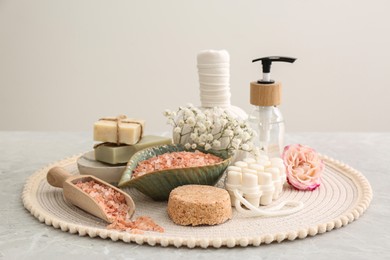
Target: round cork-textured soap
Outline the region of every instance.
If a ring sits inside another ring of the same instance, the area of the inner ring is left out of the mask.
[[[179,225],[190,225],[194,226],[203,225],[215,225],[223,223],[232,217],[232,211],[230,197],[227,191],[223,189],[211,186],[203,185],[186,185],[175,188],[170,194],[168,202],[168,207],[167,209],[169,217],[173,220],[173,222]]]

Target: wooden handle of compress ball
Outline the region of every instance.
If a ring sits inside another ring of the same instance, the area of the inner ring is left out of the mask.
[[[64,169],[65,168],[57,167],[52,167],[47,174],[47,180],[49,184],[55,187],[62,188],[63,188],[63,185],[67,178],[71,177],[71,174]]]

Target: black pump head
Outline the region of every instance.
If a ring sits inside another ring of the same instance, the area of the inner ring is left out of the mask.
[[[268,56],[270,57],[265,57],[252,60],[252,62],[262,61],[262,69],[263,73],[270,73],[272,62],[285,62],[294,63],[296,59],[297,58],[278,56]],[[270,79],[267,80],[263,78],[263,80],[259,80],[258,83],[269,84],[275,83],[274,82],[274,81]]]

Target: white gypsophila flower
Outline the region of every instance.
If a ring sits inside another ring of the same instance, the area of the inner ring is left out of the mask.
[[[229,129],[227,129],[224,131],[224,135],[231,137],[234,135],[233,131]]]
[[[248,144],[245,143],[241,145],[242,150],[247,151],[249,151],[250,148]]]
[[[206,144],[205,145],[205,149],[206,151],[211,149],[211,145],[208,143]]]
[[[193,106],[192,108],[193,112],[197,114],[202,113],[200,109],[197,107]]]
[[[197,127],[200,133],[201,131],[202,133],[206,131],[206,126],[202,123],[198,123],[198,127]]]
[[[174,120],[172,118],[168,118],[167,123],[168,124],[172,126],[176,125],[175,124]]]
[[[192,127],[195,126],[196,122],[194,118],[192,117],[188,117],[190,118],[187,118],[186,122],[188,125]]]
[[[185,124],[184,120],[179,120],[177,124],[179,127],[183,127]]]
[[[251,136],[248,132],[244,132],[242,135],[242,139],[245,141],[249,140],[251,137]]]
[[[243,133],[243,129],[239,127],[236,127],[234,131],[234,133],[238,135],[242,135]]]
[[[222,126],[226,126],[224,125],[228,124],[228,120],[224,119],[221,119],[220,122]]]
[[[167,109],[163,112],[163,115],[166,117],[173,115],[172,114],[171,110]]]
[[[206,143],[201,141],[201,142],[198,143],[199,146],[204,147]]]
[[[236,149],[238,149],[241,142],[241,140],[236,138],[234,139],[233,139],[231,143],[232,143],[232,146]]]
[[[181,127],[175,127],[174,130],[175,133],[181,133],[182,129]]]
[[[228,124],[232,126],[231,127],[235,128],[239,126],[239,125],[238,121],[230,118],[225,119],[230,123]]]
[[[206,139],[207,141],[211,141],[215,138],[214,137],[210,132],[209,134],[207,134]]]
[[[190,139],[194,141],[194,139],[195,141],[198,137],[197,133],[191,133],[190,135]]]
[[[214,140],[212,144],[213,146],[214,147],[219,148],[221,146],[221,142],[218,140]]]
[[[206,128],[210,128],[212,126],[212,122],[210,120],[206,120],[205,119],[204,124],[206,127]]]
[[[192,117],[194,117],[194,115],[193,111],[187,108],[185,108],[184,111],[185,116],[189,118]]]
[[[248,147],[248,151],[252,151],[254,147],[254,146],[252,142],[248,142],[245,144],[247,144],[249,148]]]
[[[212,111],[208,110],[207,109],[204,113],[206,118],[209,118],[213,116],[213,115]]]
[[[191,148],[191,144],[189,143],[187,143],[184,145],[186,149],[190,149]]]
[[[195,106],[191,103],[187,103],[187,107],[192,108]]]
[[[199,137],[199,138],[201,142],[205,142],[207,139],[207,135],[205,134],[201,134]]]
[[[218,118],[214,120],[213,126],[218,129],[222,127],[221,120]]]
[[[195,143],[194,142],[191,146],[192,149],[196,149],[197,148],[197,144]]]
[[[237,121],[234,116],[229,112],[226,112],[226,117],[229,121],[233,121],[238,123],[238,119]]]
[[[206,120],[206,116],[204,114],[200,113],[199,112],[196,116],[196,121],[201,121],[201,122]]]

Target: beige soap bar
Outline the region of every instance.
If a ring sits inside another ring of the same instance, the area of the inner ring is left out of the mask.
[[[167,137],[149,135],[145,135],[136,145],[119,145],[108,143],[102,144],[95,147],[95,157],[97,161],[98,161],[115,165],[116,164],[127,163],[131,157],[133,155],[137,152],[144,149],[154,146],[164,145],[168,144],[172,144],[172,139]]]
[[[98,121],[94,123],[94,141],[114,143],[121,144],[126,144],[131,145],[135,144],[142,138],[145,121],[143,120],[127,118],[126,116],[120,116],[116,117],[111,117],[103,118]]]

